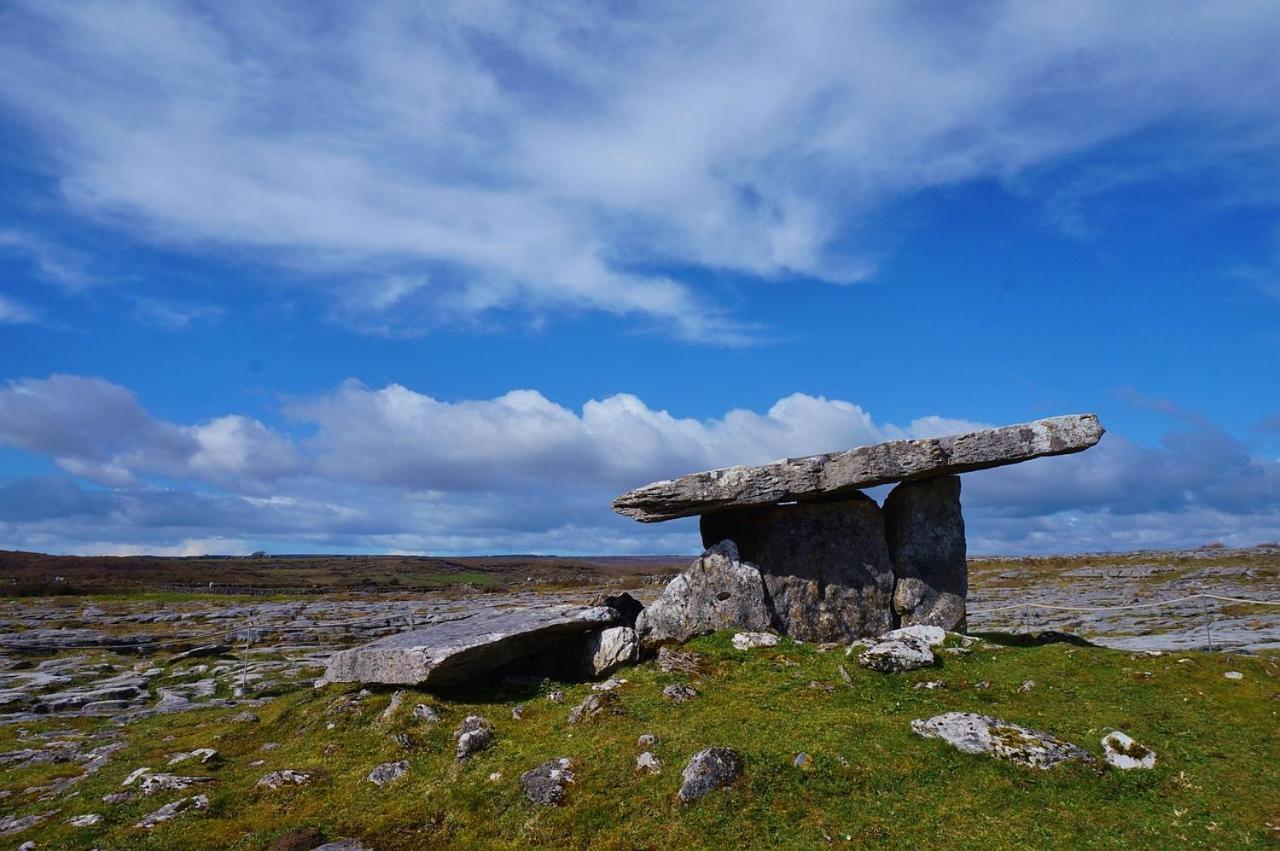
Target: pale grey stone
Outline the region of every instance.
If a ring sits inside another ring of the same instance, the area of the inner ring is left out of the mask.
[[[1069,760],[1092,763],[1095,759],[1079,746],[1061,740],[1047,733],[1027,728],[988,716],[971,713],[949,712],[927,719],[918,719],[911,722],[912,731],[925,738],[939,738],[963,752],[973,754],[987,754],[1026,766],[1047,769]]]
[[[144,817],[135,826],[139,828],[150,828],[168,821],[185,812],[205,810],[210,805],[206,795],[196,795],[168,803]]]
[[[522,774],[521,781],[527,799],[533,803],[544,805],[561,805],[565,803],[567,787],[575,782],[572,762],[569,758],[561,757],[546,762]]]
[[[895,673],[929,667],[937,662],[927,643],[915,638],[905,636],[898,638],[880,641],[858,655],[858,663],[866,669],[887,673]]]
[[[677,703],[681,703],[693,700],[699,696],[699,692],[693,686],[681,683],[667,685],[663,691],[663,696],[668,699]]]
[[[193,785],[212,782],[213,778],[201,777],[182,776],[166,773],[149,773],[141,779],[140,789],[144,795],[151,795],[160,792],[183,790]]]
[[[636,630],[643,648],[655,648],[666,642],[683,642],[693,637],[732,627],[760,630],[768,629],[772,620],[765,599],[765,590],[761,575],[754,565],[740,561],[734,542],[725,540],[711,547],[688,569],[671,580],[660,598],[644,610],[637,619]]]
[[[1154,751],[1138,743],[1122,731],[1111,731],[1102,740],[1104,751],[1104,757],[1107,763],[1122,770],[1149,769],[1155,767],[1156,755]]]
[[[604,716],[618,716],[626,714],[626,710],[618,694],[612,691],[591,693],[577,706],[570,713],[567,720],[570,725],[575,725]]]
[[[733,749],[716,747],[702,750],[689,761],[682,773],[682,784],[676,796],[682,803],[688,803],[704,796],[711,791],[732,785],[742,774],[742,759]]]
[[[21,817],[8,816],[0,818],[0,836],[12,835],[29,829],[49,819],[58,814],[61,810],[53,810]]]
[[[309,774],[291,769],[284,769],[271,772],[259,779],[257,786],[274,790],[291,785],[307,785],[313,777]]]
[[[620,626],[605,629],[590,635],[586,643],[583,666],[585,675],[592,678],[608,674],[620,667],[635,662],[639,656],[639,643],[636,631],[632,627]]]
[[[895,441],[798,459],[787,459],[756,467],[732,467],[692,474],[670,481],[655,482],[619,496],[613,503],[614,511],[644,522],[656,522],[736,507],[840,495],[883,484],[995,467],[1040,457],[1078,452],[1095,445],[1104,432],[1094,414],[1059,416],[1029,423],[940,438]]]
[[[102,820],[102,815],[95,813],[85,814],[72,817],[68,820],[68,824],[73,827],[89,827],[99,824]]]
[[[778,636],[763,632],[742,632],[734,635],[731,640],[732,646],[736,649],[742,651],[759,648],[773,647],[778,645],[779,641]]]
[[[464,760],[476,753],[489,747],[492,742],[494,735],[493,726],[484,718],[477,715],[470,715],[465,717],[453,734],[457,742],[456,749],[456,757],[459,761]]]
[[[886,538],[895,578],[893,598],[894,609],[902,625],[927,624],[951,630],[964,628],[968,582],[965,530],[960,501],[961,484],[959,476],[939,476],[899,484],[886,498],[884,508]]]
[[[581,640],[585,633],[612,625],[618,618],[618,612],[607,607],[580,608],[567,605],[522,609],[483,609],[418,630],[393,634],[363,646],[333,654],[320,683],[355,682],[428,686],[442,686],[463,682],[518,661],[545,653],[573,640]]]
[[[636,761],[635,772],[643,774],[656,774],[661,772],[662,764],[660,760],[650,751],[644,751],[637,757]]]
[[[379,764],[370,773],[367,777],[367,781],[377,786],[383,786],[397,779],[407,772],[409,765],[407,759]]]
[[[437,709],[429,705],[420,703],[414,706],[413,714],[414,718],[431,723],[440,721],[440,714]]]
[[[905,639],[912,639],[922,642],[931,648],[940,646],[946,641],[947,633],[942,627],[919,624],[917,625],[907,626],[892,630],[879,636],[875,641],[884,641]]]

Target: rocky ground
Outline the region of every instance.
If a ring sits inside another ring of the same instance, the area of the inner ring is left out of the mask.
[[[190,824],[201,810],[225,811],[229,756],[228,727],[249,729],[258,716],[279,718],[291,705],[310,713],[307,768],[273,759],[266,740],[258,753],[236,753],[235,770],[275,787],[303,786],[322,775],[327,733],[360,717],[371,723],[387,715],[388,736],[403,733],[406,756],[360,767],[375,787],[393,783],[416,761],[415,731],[435,711],[456,726],[464,709],[411,694],[392,708],[390,695],[347,690],[335,696],[311,688],[334,652],[386,635],[463,616],[482,607],[541,607],[551,602],[586,604],[601,588],[588,583],[569,587],[531,584],[518,590],[431,592],[410,596],[366,595],[251,598],[187,595],[25,597],[0,601],[0,848],[41,837],[40,847],[129,847],[167,824]],[[1280,549],[1261,548],[1052,559],[976,560],[971,564],[970,632],[1067,632],[1109,647],[1135,651],[1213,650],[1260,654],[1266,667],[1280,644],[1280,610],[1200,598],[1157,608],[1083,612],[1028,608],[1027,603],[1079,608],[1110,607],[1205,593],[1252,599],[1280,599]],[[527,768],[541,794],[554,799],[601,767],[596,763],[560,765],[575,754],[548,753]],[[656,706],[709,705],[700,694],[724,689],[695,664],[678,683],[656,679]],[[844,666],[834,677],[834,654],[824,654],[822,691],[855,685]],[[662,586],[633,577],[632,593],[648,603]],[[557,686],[543,681],[527,698],[553,702]],[[501,713],[521,715],[524,701],[503,693]],[[786,641],[804,665],[816,662],[815,650]],[[1120,665],[1124,671],[1153,668],[1173,659]],[[728,652],[775,653],[748,641]],[[1250,678],[1274,676],[1271,668],[1251,665]],[[270,729],[279,739],[291,736],[287,721]],[[379,847],[420,847],[380,837]],[[611,575],[605,583],[614,591],[628,582]],[[186,847],[180,828],[167,847]],[[489,717],[495,713],[491,696],[479,706]],[[262,847],[263,827],[245,847]],[[722,754],[706,758],[716,765],[733,763]],[[659,762],[665,757],[650,748],[647,759]],[[1043,727],[1054,719],[1029,718]]]

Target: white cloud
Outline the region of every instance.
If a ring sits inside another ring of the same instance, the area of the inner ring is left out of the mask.
[[[35,313],[18,302],[0,294],[0,324],[29,324],[38,321]]]
[[[645,527],[612,514],[608,502],[624,489],[692,470],[835,450],[888,439],[961,432],[983,424],[929,415],[902,426],[879,422],[857,404],[800,394],[784,397],[763,413],[738,409],[712,419],[681,418],[624,393],[569,409],[530,389],[485,400],[442,401],[395,384],[376,390],[352,381],[324,394],[286,404],[284,411],[309,437],[297,438],[243,415],[229,414],[194,424],[171,423],[149,415],[129,390],[99,379],[55,376],[11,381],[0,392],[0,444],[51,458],[66,472],[103,486],[89,489],[58,475],[0,483],[0,545],[39,549],[173,547],[211,539],[239,542],[246,549],[300,548],[321,551],[514,552],[688,552],[697,548],[696,522],[684,521]],[[1161,447],[1144,447],[1113,433],[1088,452],[965,475],[963,498],[974,552],[1067,551],[1198,544],[1218,538],[1235,545],[1280,538],[1280,460],[1258,457],[1237,440],[1206,422],[1180,414]]]
[[[1186,148],[1196,167],[1260,156],[1273,171],[1280,69],[1272,60],[1280,23],[1270,2],[1187,3],[1173,15],[1164,5],[1069,1],[1029,4],[703,3],[694,10],[647,3],[625,9],[568,3],[378,3],[319,8],[223,2],[202,10],[162,3],[27,2],[9,3],[0,37],[0,104],[39,134],[67,200],[79,210],[182,245],[229,244],[319,275],[341,303],[351,298],[404,300],[414,311],[396,332],[515,307],[539,316],[581,309],[649,319],[688,339],[733,343],[750,338],[696,285],[653,268],[725,269],[768,278],[803,275],[837,283],[861,280],[874,270],[860,226],[879,205],[921,190],[987,178],[1025,185],[1068,161],[1155,125],[1186,133],[1151,157]],[[1080,229],[1077,200],[1107,187],[1104,178],[1062,195],[1070,211],[1050,213]],[[367,291],[370,278],[392,281],[432,280],[414,295]],[[386,332],[385,322],[355,324]]]

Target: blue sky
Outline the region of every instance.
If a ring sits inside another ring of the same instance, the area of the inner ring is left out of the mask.
[[[1280,15],[1271,3],[1106,4],[697,4],[455,4],[18,3],[0,2],[0,547],[65,552],[686,552],[698,547],[691,521],[643,527],[609,513],[616,492],[681,472],[1079,411],[1097,411],[1110,433],[1090,453],[966,476],[964,497],[972,552],[1053,552],[1280,540],[1280,65]]]

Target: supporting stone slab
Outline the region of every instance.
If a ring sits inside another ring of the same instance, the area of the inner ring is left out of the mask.
[[[795,639],[820,642],[847,642],[861,637],[878,635],[892,628],[891,600],[894,581],[881,510],[872,499],[856,491],[839,500],[755,507],[704,515],[701,519],[701,532],[705,547],[728,538],[736,543],[743,562],[756,565],[763,579],[775,627]]]
[[[927,624],[955,631],[963,628],[966,616],[967,572],[965,529],[960,502],[961,484],[959,476],[942,476],[900,484],[891,491],[884,504],[886,538],[895,576],[893,600],[894,610],[902,625]]]

